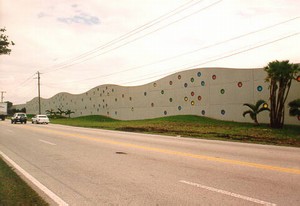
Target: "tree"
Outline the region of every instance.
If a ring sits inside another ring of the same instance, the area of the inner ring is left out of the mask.
[[[49,109],[51,110],[46,110],[46,113],[50,115],[50,117],[52,117],[56,115],[56,114],[53,109]]]
[[[12,50],[8,47],[11,45],[15,45],[16,44],[12,41],[9,41],[8,38],[8,36],[3,33],[7,30],[4,28],[0,28],[0,55],[7,55],[5,54],[9,55],[11,51]]]
[[[258,125],[259,125],[257,118],[257,116],[260,112],[265,111],[270,111],[270,110],[267,106],[265,101],[263,100],[258,100],[255,105],[253,104],[245,103],[244,106],[247,106],[251,109],[246,111],[243,114],[244,118],[248,113],[253,121],[254,119],[255,124]]]
[[[68,115],[69,119],[71,117],[69,116],[73,113],[75,113],[75,112],[70,110],[69,108],[66,112],[65,110],[65,114]]]
[[[287,105],[290,107],[289,111],[289,115],[292,116],[300,116],[300,99],[297,99],[292,101]]]
[[[264,69],[267,73],[266,83],[267,82],[271,83],[269,87],[270,93],[270,123],[272,128],[282,128],[284,124],[284,112],[285,104],[293,79],[295,79],[297,75],[300,71],[300,66],[295,64],[291,64],[288,60],[279,62],[281,61],[277,61],[270,62]]]
[[[56,113],[60,116],[61,116],[65,113],[62,109],[58,108],[58,111]]]

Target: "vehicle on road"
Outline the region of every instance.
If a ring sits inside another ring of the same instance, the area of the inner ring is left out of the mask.
[[[2,119],[4,121],[7,115],[7,103],[1,102],[0,105],[0,119]]]
[[[27,115],[24,113],[15,113],[11,119],[11,124],[14,124],[12,123],[16,124],[18,122],[26,124],[27,122]]]
[[[34,115],[36,116],[32,117],[32,124],[36,123],[37,124],[48,124],[50,122],[48,117],[46,116],[48,115]]]

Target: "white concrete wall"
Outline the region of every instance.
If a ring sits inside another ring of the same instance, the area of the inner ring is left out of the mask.
[[[204,68],[185,71],[174,74],[145,85],[133,87],[125,87],[114,85],[102,85],[94,88],[82,94],[74,95],[67,93],[60,93],[49,99],[42,99],[42,112],[52,109],[56,111],[59,108],[65,110],[69,109],[75,112],[72,117],[91,115],[103,115],[118,119],[125,120],[146,119],[166,116],[192,114],[191,115],[205,116],[217,119],[241,122],[252,122],[249,116],[243,117],[242,113],[249,108],[242,105],[245,103],[250,103],[254,104],[257,100],[262,99],[268,102],[269,95],[268,84],[265,82],[266,74],[263,69],[239,69],[217,68]],[[287,103],[297,98],[300,98],[300,82],[293,81]],[[34,99],[26,103],[27,113],[33,114],[38,112],[38,98]],[[300,120],[296,117],[289,117],[287,107],[286,112],[285,123],[300,125]],[[258,115],[259,122],[269,123],[268,112],[263,112]]]

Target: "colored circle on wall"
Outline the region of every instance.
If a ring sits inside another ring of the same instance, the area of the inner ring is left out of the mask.
[[[195,93],[193,92],[191,92],[191,96],[194,96]]]
[[[224,115],[225,115],[225,110],[221,110],[221,114]]]
[[[164,90],[161,90],[161,94],[164,94]]]
[[[262,86],[258,86],[257,89],[257,91],[261,92],[263,89],[263,87]]]
[[[157,83],[153,83],[153,86],[156,87],[157,85]]]
[[[151,103],[151,107],[154,107],[154,103]]]
[[[144,96],[148,95],[147,94],[147,92],[144,92]]]
[[[189,85],[186,83],[185,82],[184,87],[187,87]]]
[[[164,115],[167,115],[167,111],[164,111]]]
[[[215,80],[216,79],[216,75],[212,75],[212,79]]]
[[[300,81],[300,75],[299,76],[298,75],[296,79],[299,83]]]
[[[298,119],[300,122],[300,115],[298,115]]]
[[[238,84],[237,84],[240,89],[243,85],[243,83],[242,82],[238,82]]]
[[[180,106],[178,106],[178,110],[181,110],[183,108]]]
[[[187,101],[188,101],[188,97],[184,97],[184,100]]]
[[[194,106],[195,104],[195,102],[193,101],[191,101],[191,105]]]
[[[181,75],[178,75],[178,79],[180,80],[181,79]]]
[[[205,86],[205,81],[201,81],[201,86]]]
[[[169,101],[172,102],[174,100],[171,98],[169,98]]]
[[[201,101],[202,97],[200,96],[198,96],[198,100]]]
[[[169,81],[169,84],[172,85],[174,83],[171,81]]]
[[[263,108],[268,108],[268,104],[266,103],[264,103],[263,106]]]
[[[193,82],[194,82],[194,78],[191,78],[190,81]]]
[[[117,111],[115,111],[115,115],[117,115]]]
[[[133,108],[132,106],[131,111],[134,111],[134,107]]]
[[[116,103],[117,102],[117,98],[115,98]]]
[[[197,75],[199,77],[201,77],[202,73],[201,75],[201,72],[198,72]]]
[[[122,94],[122,98],[124,98],[124,94]]]
[[[220,91],[221,94],[224,94],[225,92],[224,88],[223,90],[222,88]]]
[[[205,110],[202,110],[201,113],[203,115],[205,115]]]

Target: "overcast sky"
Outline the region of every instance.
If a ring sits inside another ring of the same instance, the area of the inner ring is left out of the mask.
[[[232,68],[260,68],[266,66],[272,60],[289,60],[293,63],[300,63],[300,0],[173,0],[50,0],[46,1],[40,0],[0,0],[0,28],[7,28],[6,35],[17,44],[12,47],[11,55],[0,55],[0,91],[6,91],[4,101],[11,101],[15,104],[25,103],[37,95],[37,71],[41,71],[41,97],[48,98],[60,92],[67,92],[75,94],[82,93],[96,86],[104,84],[133,85],[141,85],[155,80],[172,73],[193,68],[225,67]]]

